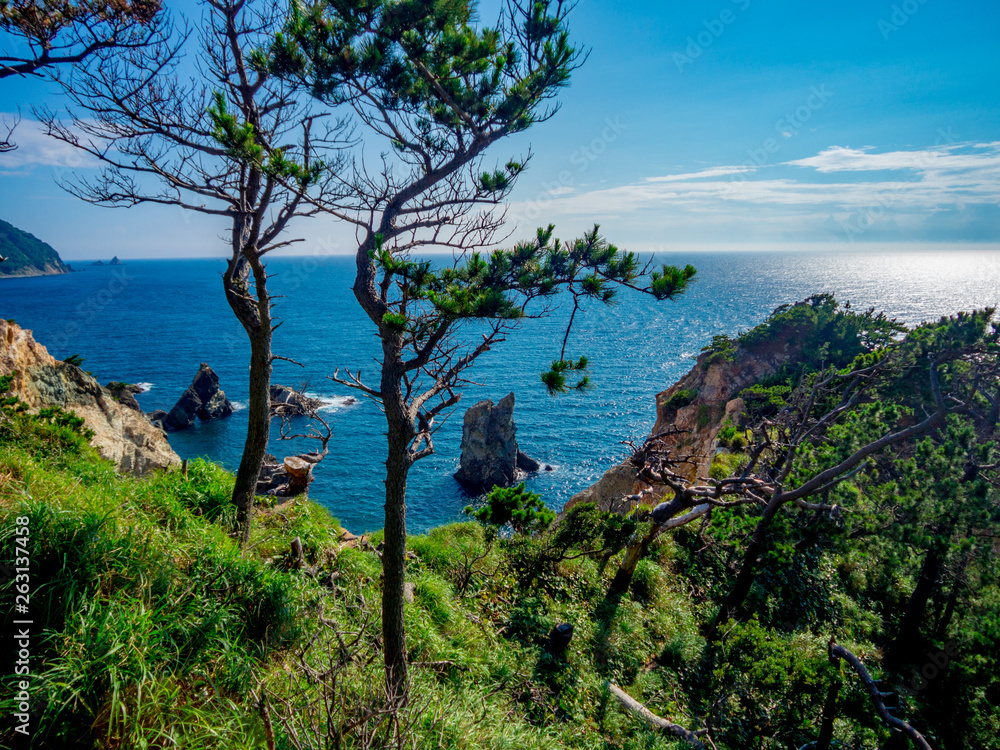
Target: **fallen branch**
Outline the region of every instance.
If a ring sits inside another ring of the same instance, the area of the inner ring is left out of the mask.
[[[626,710],[642,719],[652,727],[682,739],[692,746],[701,750],[708,750],[707,746],[697,737],[701,734],[705,734],[706,730],[694,732],[658,716],[615,685],[609,682],[607,686],[609,690],[618,700]]]
[[[915,746],[923,750],[932,750],[931,746],[923,735],[908,723],[891,715],[884,701],[884,695],[878,688],[876,682],[859,659],[847,649],[837,643],[831,638],[828,647],[831,660],[836,661],[842,659],[848,663],[859,676],[875,705],[876,711],[886,725],[901,732],[911,739]]]

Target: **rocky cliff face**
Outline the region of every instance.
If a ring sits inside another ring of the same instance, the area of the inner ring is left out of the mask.
[[[784,336],[749,350],[738,347],[730,360],[709,352],[703,353],[689,372],[673,385],[656,396],[657,416],[651,435],[657,435],[674,426],[684,431],[680,434],[665,436],[662,444],[679,455],[691,456],[693,462],[685,466],[677,466],[675,470],[693,480],[699,477],[708,477],[712,459],[716,452],[718,434],[729,418],[735,425],[745,406],[739,394],[745,389],[776,373],[784,365],[791,363],[799,357],[802,348],[795,341]],[[637,479],[634,467],[627,461],[609,469],[597,483],[573,496],[566,504],[564,511],[579,503],[592,502],[607,510],[623,510],[622,498],[648,488],[646,484]],[[647,496],[650,502],[660,501],[663,491]]]
[[[34,340],[31,332],[0,319],[0,376],[16,372],[12,392],[32,408],[58,406],[74,412],[85,420],[87,427],[95,433],[91,443],[103,457],[113,461],[121,471],[140,475],[181,463],[167,441],[166,436],[141,413],[125,407],[115,399],[112,393],[78,367],[55,360],[44,347]]]

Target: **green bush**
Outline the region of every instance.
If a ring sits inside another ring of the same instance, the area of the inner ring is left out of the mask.
[[[477,509],[470,506],[466,507],[465,512],[482,523],[502,527],[509,524],[517,533],[529,533],[547,528],[555,518],[555,512],[545,506],[539,495],[526,490],[523,482],[516,486],[507,488],[496,487],[487,495],[484,506]]]
[[[698,394],[697,389],[679,389],[665,402],[664,407],[670,409],[679,409],[692,403],[697,398]]]

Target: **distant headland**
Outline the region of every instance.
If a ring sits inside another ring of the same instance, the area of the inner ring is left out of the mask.
[[[0,220],[0,278],[51,275],[67,273],[72,270],[69,265],[63,262],[56,250],[31,234],[17,228],[7,222]]]

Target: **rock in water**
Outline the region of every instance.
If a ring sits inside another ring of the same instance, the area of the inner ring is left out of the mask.
[[[125,407],[92,377],[76,366],[55,360],[44,347],[34,341],[31,332],[0,319],[0,375],[15,374],[11,392],[33,409],[55,405],[76,413],[94,433],[91,443],[103,457],[114,462],[119,470],[139,475],[180,464],[180,460],[167,441],[165,435],[142,414]]]
[[[166,430],[174,431],[189,428],[196,417],[206,421],[230,415],[235,410],[219,386],[218,375],[206,364],[202,363],[191,385],[163,420],[163,425]]]
[[[471,490],[479,492],[491,490],[494,486],[508,486],[520,479],[524,472],[538,471],[539,464],[518,450],[513,412],[515,401],[514,393],[510,393],[495,405],[491,400],[481,401],[469,408],[464,415],[460,468],[454,477]]]
[[[519,470],[528,473],[533,473],[539,471],[541,468],[541,464],[537,461],[529,457],[518,449],[516,457],[516,465]]]
[[[206,364],[202,363],[196,376],[191,386],[201,401],[201,405],[197,412],[197,416],[203,420],[209,420],[231,415],[234,411],[234,407],[225,394],[219,387],[219,379],[216,373]]]
[[[270,389],[270,407],[272,415],[281,416],[306,415],[320,408],[324,403],[318,399],[308,397],[303,393],[286,386],[271,384]]]

